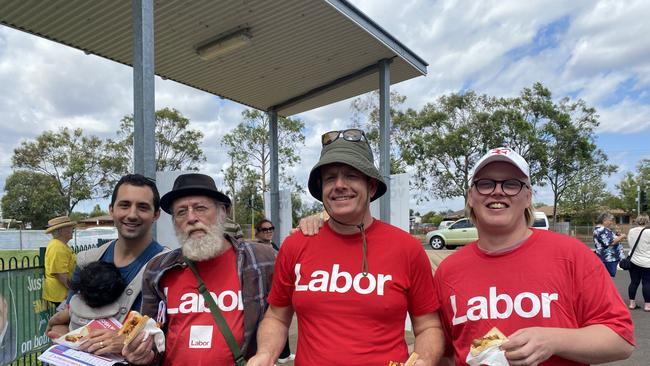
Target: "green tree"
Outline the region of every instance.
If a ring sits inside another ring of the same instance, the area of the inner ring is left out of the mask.
[[[607,156],[595,145],[595,128],[599,125],[595,109],[587,106],[583,99],[572,103],[567,97],[560,101],[553,116],[542,128],[541,139],[545,147],[544,162],[546,166],[546,179],[554,195],[553,221],[557,222],[557,207],[566,191],[579,183],[581,174],[588,174],[592,177],[599,176],[607,176],[616,171],[616,167],[607,163]]]
[[[430,223],[435,225],[438,226],[442,220],[443,220],[445,215],[440,213],[437,213],[433,211],[431,211],[421,216],[421,222],[424,223]]]
[[[60,193],[58,189],[58,182],[53,178],[46,174],[31,171],[19,170],[10,175],[5,182],[5,193],[1,200],[2,206],[2,211],[5,218],[10,218],[22,221],[24,223],[31,223],[33,229],[41,229],[45,228],[49,219],[66,213],[68,208],[65,199]]]
[[[92,210],[89,215],[89,217],[93,218],[94,217],[104,216],[108,215],[108,212],[101,209],[100,205],[98,204],[96,204]]]
[[[237,214],[234,220],[240,224],[244,228],[251,228],[251,225],[264,218],[264,205],[262,193],[258,188],[257,185],[259,178],[255,172],[249,171],[251,173],[245,175],[237,192],[236,196],[238,199],[233,201],[233,207]]]
[[[251,169],[259,179],[255,185],[261,193],[269,190],[270,152],[269,118],[267,114],[257,110],[247,109],[242,112],[243,121],[232,131],[224,136],[221,142],[228,150],[228,154],[231,159],[230,170],[223,171],[226,176],[226,184],[229,188],[234,190],[236,181],[235,177],[247,168]],[[293,179],[288,173],[288,169],[300,163],[300,156],[297,151],[299,147],[304,145],[305,138],[303,134],[304,125],[302,121],[282,117],[278,119],[278,153],[280,180],[283,184],[296,186],[300,190]]]
[[[616,185],[617,188],[620,194],[619,196],[621,204],[620,208],[624,209],[627,213],[637,213],[638,188],[639,189],[645,192],[647,198],[650,191],[650,159],[643,159],[638,164],[636,174],[629,172],[626,173],[620,183]]]
[[[164,108],[155,112],[155,149],[156,171],[198,170],[199,164],[207,160],[200,146],[204,133],[189,128],[190,121],[176,109]],[[118,140],[109,140],[109,145],[121,159],[122,168],[120,174],[133,171],[133,148],[134,138],[133,134],[134,124],[133,115],[126,115],[120,122],[120,126],[117,132]]]
[[[84,212],[75,211],[71,213],[70,212],[69,216],[72,221],[76,221],[78,222],[89,217],[89,214]]]
[[[426,105],[419,111],[407,110],[401,118],[409,119],[410,128],[402,130],[402,136],[399,141],[402,157],[406,163],[414,168],[415,186],[437,198],[443,199],[461,196],[465,197],[471,168],[488,149],[499,145],[502,140],[500,130],[491,122],[491,116],[497,106],[497,101],[493,98],[470,91],[464,94],[454,94],[440,97],[436,103]]]
[[[298,191],[291,194],[292,200],[292,227],[297,227],[300,219],[323,211],[324,209],[322,203],[317,201],[310,204],[303,202]]]
[[[601,176],[598,172],[581,171],[574,179],[574,183],[566,189],[562,205],[563,209],[569,212],[573,218],[572,223],[580,225],[591,224],[595,218],[602,209],[604,205],[604,201],[607,197],[606,185]]]
[[[107,196],[111,191],[115,177],[120,170],[120,159],[111,152],[103,141],[94,136],[84,136],[82,129],[73,129],[63,128],[56,132],[46,131],[36,138],[36,141],[25,141],[15,150],[12,159],[13,167],[44,174],[52,178],[56,183],[55,191],[65,200],[65,213],[72,212],[79,201]]]

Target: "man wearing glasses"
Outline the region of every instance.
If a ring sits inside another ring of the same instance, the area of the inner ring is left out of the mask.
[[[160,361],[164,365],[233,365],[235,361],[235,352],[224,336],[228,331],[232,335],[234,346],[246,359],[252,356],[256,349],[256,331],[266,308],[266,298],[270,288],[276,252],[270,246],[253,243],[242,242],[228,234],[224,234],[224,225],[232,201],[217,189],[212,178],[202,174],[183,174],[176,179],[172,190],[163,196],[160,203],[161,208],[172,216],[175,232],[182,247],[155,258],[147,265],[143,280],[142,292],[143,296],[142,313],[156,319],[165,333],[165,352],[161,354],[153,350],[152,336],[143,341],[144,334],[137,335],[135,340],[123,349],[123,354],[131,364],[147,364]],[[202,292],[198,288],[198,279],[191,266],[192,262],[214,301],[218,311],[224,318],[226,331],[219,328]]]
[[[502,363],[513,365],[577,365],[608,362],[629,357],[633,349],[634,339],[631,317],[617,290],[597,257],[582,243],[573,238],[550,231],[532,229],[533,216],[529,166],[519,154],[508,148],[497,148],[490,151],[480,159],[472,171],[466,205],[466,213],[477,227],[479,239],[446,258],[436,270],[434,281],[441,304],[441,318],[448,341],[449,349],[445,356],[454,356],[456,365],[482,364],[488,352],[473,354],[470,350],[474,340],[482,337],[496,326],[509,340],[500,345]]]
[[[294,233],[285,240],[278,255],[271,293],[268,300],[270,305],[258,332],[258,354],[248,362],[248,366],[271,366],[282,349],[294,312],[298,320],[298,342],[295,365],[333,365],[384,366],[390,361],[404,362],[408,357],[408,349],[404,339],[404,326],[407,313],[411,316],[415,337],[414,351],[421,356],[415,365],[426,366],[437,364],[442,352],[443,337],[438,318],[430,264],[420,242],[400,229],[373,218],[370,212],[370,202],[382,196],[387,188],[374,163],[373,156],[363,131],[356,129],[332,131],[323,135],[320,159],[310,172],[308,186],[312,196],[323,203],[330,219],[315,236],[306,236],[301,233]]]

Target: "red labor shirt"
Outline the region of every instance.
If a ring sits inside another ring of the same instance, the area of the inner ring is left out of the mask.
[[[420,242],[400,229],[376,220],[366,231],[369,275],[365,277],[360,273],[362,268],[362,243],[361,234],[341,235],[334,232],[326,224],[316,236],[307,237],[299,233],[293,234],[284,241],[277,259],[269,303],[279,307],[292,306],[297,316],[298,324],[298,340],[295,365],[332,365],[367,366],[371,365],[384,366],[390,361],[404,362],[409,356],[404,337],[405,320],[407,311],[415,317],[436,311],[431,266]]]
[[[168,328],[166,334],[166,347],[164,365],[226,365],[230,366],[234,363],[232,354],[207,305],[197,288],[197,280],[190,268],[174,268],[166,273],[161,280],[162,287],[167,295],[167,306]],[[229,326],[238,344],[242,345],[244,332],[243,313],[243,302],[241,296],[241,288],[236,267],[236,255],[232,247],[223,254],[215,258],[197,263],[198,271]]]
[[[538,326],[543,327],[578,328],[596,324],[605,325],[631,344],[634,344],[633,324],[630,315],[613,282],[599,259],[583,243],[564,235],[548,231],[531,229],[533,233],[525,242],[512,251],[497,255],[489,255],[481,251],[474,242],[446,258],[436,270],[434,282],[441,302],[440,314],[447,339],[452,342],[456,365],[464,365],[473,339],[479,338],[495,326],[507,336],[522,328]],[[555,356],[540,365],[579,365],[581,364]]]

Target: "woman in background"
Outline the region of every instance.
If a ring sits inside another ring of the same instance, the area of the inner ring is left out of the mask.
[[[629,308],[634,309],[639,308],[635,300],[638,287],[641,282],[642,286],[642,292],[644,300],[644,311],[650,312],[650,229],[641,232],[648,224],[650,220],[648,214],[640,214],[636,220],[637,226],[631,229],[628,234],[628,242],[630,246],[630,253],[636,244],[636,248],[631,259],[631,265],[629,271],[631,281],[628,288],[629,302]],[[637,243],[637,237],[641,236]]]
[[[618,263],[624,256],[622,245],[619,243],[626,237],[625,234],[616,235],[610,228],[614,223],[614,216],[608,212],[604,212],[599,215],[597,219],[597,225],[594,230],[593,234],[593,238],[596,250],[596,253],[604,264],[611,277],[615,277],[617,269]]]

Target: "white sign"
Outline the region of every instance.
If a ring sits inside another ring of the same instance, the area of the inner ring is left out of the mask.
[[[394,226],[398,227],[407,232],[409,232],[409,203],[410,199],[409,188],[409,174],[407,173],[391,175],[390,182],[390,219],[389,223]],[[380,217],[380,199],[371,202],[371,213],[373,217],[378,218]]]
[[[279,246],[281,246],[283,240],[288,236],[290,231],[292,228],[292,215],[291,194],[290,190],[279,190],[279,222],[273,222],[276,231],[279,235],[279,243],[275,243]],[[271,220],[270,197],[270,192],[265,192],[264,195],[265,215],[267,219]]]

